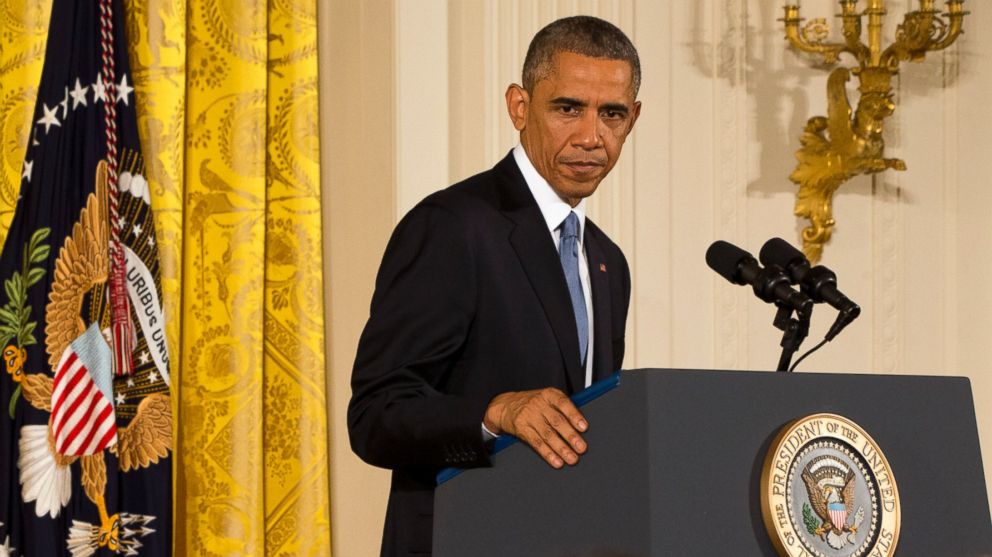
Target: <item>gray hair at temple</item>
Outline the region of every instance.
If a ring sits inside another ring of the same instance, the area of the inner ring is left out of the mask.
[[[574,16],[557,20],[549,24],[539,31],[530,43],[523,67],[522,84],[524,89],[531,92],[538,81],[549,77],[554,70],[555,56],[561,52],[569,52],[595,58],[626,61],[630,64],[632,72],[632,82],[635,98],[639,89],[641,78],[640,62],[636,49],[630,40],[619,28],[604,20],[590,16]]]

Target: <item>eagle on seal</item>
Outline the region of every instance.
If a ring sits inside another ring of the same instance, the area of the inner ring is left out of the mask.
[[[855,501],[854,491],[855,487],[855,472],[834,457],[822,456],[810,462],[803,471],[801,476],[807,490],[811,506],[823,523],[813,533],[826,541],[830,533],[839,538],[845,532],[857,533],[857,525],[847,526],[847,517],[853,513]]]

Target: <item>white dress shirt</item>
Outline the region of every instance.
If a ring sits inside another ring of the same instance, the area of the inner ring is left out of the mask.
[[[560,226],[571,211],[575,212],[579,222],[578,238],[579,252],[579,276],[588,318],[588,344],[585,359],[585,373],[584,386],[588,387],[592,383],[594,337],[593,314],[589,272],[584,241],[585,209],[586,200],[582,199],[574,208],[561,198],[535,168],[529,159],[522,145],[518,144],[513,150],[513,156],[524,177],[530,191],[536,201],[548,227],[549,231],[557,249],[560,243]]]

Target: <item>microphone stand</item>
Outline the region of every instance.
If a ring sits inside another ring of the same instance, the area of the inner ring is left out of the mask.
[[[777,372],[788,372],[792,358],[808,335],[812,310],[805,311],[799,310],[796,317],[792,318],[793,310],[783,304],[776,304],[778,309],[772,325],[784,332],[782,340],[780,344],[783,348],[777,368]]]

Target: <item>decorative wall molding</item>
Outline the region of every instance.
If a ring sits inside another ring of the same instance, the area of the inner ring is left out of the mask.
[[[747,143],[746,90],[747,78],[745,65],[747,14],[745,0],[722,0],[711,5],[714,31],[709,35],[713,69],[712,79],[715,119],[713,159],[717,170],[714,183],[715,239],[735,239],[746,238],[748,225],[746,180]],[[743,303],[736,289],[727,288],[727,283],[720,281],[714,285],[715,308],[714,367],[721,369],[740,369],[748,367],[747,349],[748,305]]]
[[[901,368],[902,323],[899,302],[902,293],[900,284],[902,243],[898,233],[901,222],[899,207],[901,196],[900,177],[896,174],[891,176],[872,175],[873,221],[872,225],[873,253],[873,292],[868,307],[872,319],[873,337],[873,357],[871,369],[878,372],[895,373]]]
[[[944,189],[943,194],[944,213],[943,218],[943,254],[942,269],[954,269],[959,261],[957,216],[962,212],[959,202],[961,185],[959,168],[961,167],[960,144],[961,121],[959,88],[953,85],[961,78],[960,48],[956,48],[943,53],[943,65],[945,81],[942,93],[944,124],[942,131],[944,169],[943,174]],[[960,370],[958,345],[960,336],[959,293],[956,273],[942,274],[944,298],[943,360],[944,370]]]

